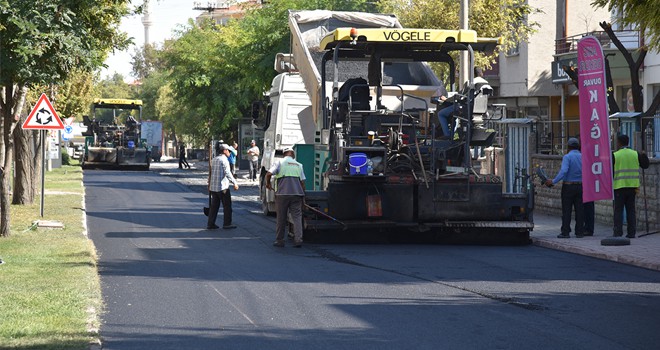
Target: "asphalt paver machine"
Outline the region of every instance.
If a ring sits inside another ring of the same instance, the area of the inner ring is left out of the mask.
[[[314,190],[307,191],[306,203],[315,209],[306,213],[305,224],[306,233],[340,229],[408,229],[414,232],[435,232],[442,235],[470,232],[482,233],[495,240],[505,236],[528,242],[533,225],[533,186],[530,182],[522,193],[504,193],[501,178],[494,174],[483,174],[475,170],[474,151],[493,144],[497,131],[487,128],[487,89],[476,89],[473,73],[475,51],[489,51],[502,42],[500,38],[480,38],[473,30],[447,30],[388,28],[338,28],[327,34],[320,42],[321,61],[321,107],[315,151],[315,170],[318,179]],[[456,67],[452,54],[461,51],[469,52],[470,78],[458,89],[454,80]],[[437,62],[446,66],[450,84],[427,89],[436,80],[426,62]],[[453,109],[450,119],[452,135],[443,135],[436,114],[444,107]],[[432,99],[432,95],[451,95],[447,103]],[[459,90],[449,94],[445,90]]]
[[[140,126],[142,110],[142,100],[116,99],[95,99],[91,107],[91,115],[83,118],[83,122],[87,129],[83,134],[85,141],[84,154],[82,164],[83,168],[102,167],[106,168],[125,169],[148,170],[150,165],[150,153],[145,140],[141,138]]]

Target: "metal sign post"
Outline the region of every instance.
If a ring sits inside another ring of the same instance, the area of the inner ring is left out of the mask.
[[[40,211],[40,217],[44,218],[45,191],[45,174],[47,166],[46,151],[45,147],[46,143],[45,141],[46,137],[46,130],[40,130],[41,137],[42,159],[41,185]]]
[[[47,94],[42,94],[22,126],[23,130],[30,129],[35,129],[40,130],[41,138],[42,158],[41,189],[40,212],[40,216],[44,218],[45,178],[45,173],[47,168],[46,147],[46,130],[61,130],[65,128],[57,113],[46,95]]]

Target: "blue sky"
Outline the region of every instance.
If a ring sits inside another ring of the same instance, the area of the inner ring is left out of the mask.
[[[162,45],[163,41],[174,36],[174,30],[180,25],[185,25],[189,18],[194,18],[202,12],[193,9],[194,0],[150,0],[150,8],[152,25],[150,29],[150,41],[158,46]],[[109,57],[104,63],[109,67],[101,70],[101,77],[104,78],[117,72],[123,75],[127,81],[134,79],[130,77],[131,69],[131,54],[134,52],[136,45],[141,48],[144,43],[144,28],[141,20],[143,15],[133,15],[123,19],[120,27],[122,31],[127,32],[129,36],[133,38],[134,45],[123,51],[116,52]],[[133,4],[138,4],[142,1],[134,1]]]

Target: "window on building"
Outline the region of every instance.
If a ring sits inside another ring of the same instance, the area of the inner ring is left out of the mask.
[[[507,56],[512,56],[519,55],[520,51],[520,43],[518,42],[513,46],[508,49],[506,53]]]
[[[621,86],[617,88],[615,96],[617,103],[618,101],[619,108],[621,112],[634,112],[634,105],[632,97],[632,91],[631,86]]]

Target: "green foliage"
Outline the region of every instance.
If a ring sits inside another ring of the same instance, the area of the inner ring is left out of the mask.
[[[62,147],[61,152],[62,161],[62,165],[71,165],[71,159],[65,147]]]
[[[622,26],[626,26],[631,25],[635,27],[639,27],[645,35],[645,41],[652,50],[656,51],[660,50],[660,5],[657,1],[649,0],[645,1],[631,0],[595,0],[590,4],[600,7],[607,7],[609,11],[616,10],[622,15],[620,18]]]
[[[142,80],[142,83],[137,92],[136,98],[143,100],[143,119],[160,120],[161,116],[156,106],[160,89],[167,83],[166,76],[166,72],[161,70],[155,70]]]
[[[60,117],[76,117],[77,121],[82,121],[82,116],[88,113],[90,104],[92,103],[94,96],[92,96],[93,90],[94,74],[90,72],[75,68],[72,73],[64,82],[60,83],[58,87],[55,102],[55,107]]]
[[[119,30],[119,24],[123,16],[129,13],[130,0],[82,0],[78,1],[64,0],[0,0],[0,90],[7,91],[6,98],[0,100],[0,114],[2,118],[4,146],[0,153],[0,159],[8,169],[12,153],[12,144],[8,141],[21,113],[23,93],[16,94],[18,100],[14,102],[13,88],[18,86],[18,91],[39,86],[56,85],[65,81],[77,72],[91,72],[102,65],[109,51],[114,48],[124,48],[128,43],[127,35]],[[9,189],[10,176],[5,175],[0,177],[0,217],[0,235],[8,235],[10,222]],[[24,171],[19,167],[26,167],[30,156],[29,151],[16,155],[17,173]],[[71,101],[73,93],[66,97]],[[21,186],[17,188],[27,188],[30,186]]]
[[[136,47],[132,56],[131,64],[132,66],[132,75],[137,79],[142,81],[152,73],[156,71],[165,69],[162,61],[160,57],[160,51],[154,46],[150,44],[147,44],[141,48]]]
[[[221,27],[209,22],[197,24],[191,22],[175,41],[167,43],[163,49],[161,67],[168,67],[167,87],[163,86],[159,91],[156,110],[166,124],[175,127],[178,134],[192,134],[207,138],[214,136],[228,137],[229,130],[234,130],[239,119],[249,116],[249,108],[252,101],[259,98],[268,87],[275,73],[272,66],[276,52],[288,52],[289,39],[288,10],[293,9],[366,10],[371,6],[365,1],[348,1],[276,0],[268,2],[261,7],[246,8],[246,14],[242,19],[230,21],[226,26]]]
[[[22,85],[47,84],[66,79],[75,68],[91,71],[101,65],[111,49],[124,47],[128,42],[126,35],[119,31],[118,26],[122,16],[128,14],[128,0],[121,1],[113,0],[88,1],[44,0],[25,1],[0,1],[0,22],[2,26],[0,34],[0,85],[17,84]]]
[[[158,89],[155,105],[156,112],[163,124],[163,128],[166,130],[175,131],[183,134],[186,122],[183,116],[185,112],[185,108],[182,108],[181,104],[176,102],[173,90],[169,84],[165,84]]]
[[[199,135],[207,139],[213,134],[209,124],[209,120],[219,120],[214,130],[222,130],[223,121],[231,120],[225,116],[231,112],[226,105],[227,100],[231,98],[233,88],[226,85],[232,82],[225,82],[225,77],[230,70],[216,71],[217,67],[229,67],[228,63],[224,61],[219,52],[222,46],[221,33],[223,29],[210,22],[206,22],[199,25],[190,24],[191,28],[178,39],[165,48],[163,55],[170,68],[169,77],[170,86],[178,104],[183,108],[175,108],[184,113],[176,117],[181,119],[182,123],[177,122],[177,132],[182,133]],[[224,122],[225,129],[228,123]]]
[[[124,76],[116,72],[112,77],[107,78],[100,81],[96,82],[95,87],[93,93],[93,98],[113,98],[130,99],[135,97],[135,93],[128,84],[124,80]]]
[[[289,31],[288,18],[289,10],[303,10],[324,9],[338,11],[374,11],[374,2],[370,1],[294,0],[281,0],[277,1],[270,1],[261,8],[256,8],[248,12],[242,20],[230,23],[228,27],[231,37],[227,39],[229,49],[228,53],[231,61],[236,62],[241,82],[241,87],[245,88],[244,103],[248,103],[261,96],[262,92],[269,88],[271,82],[276,73],[273,69],[274,56],[277,52],[289,52]]]

